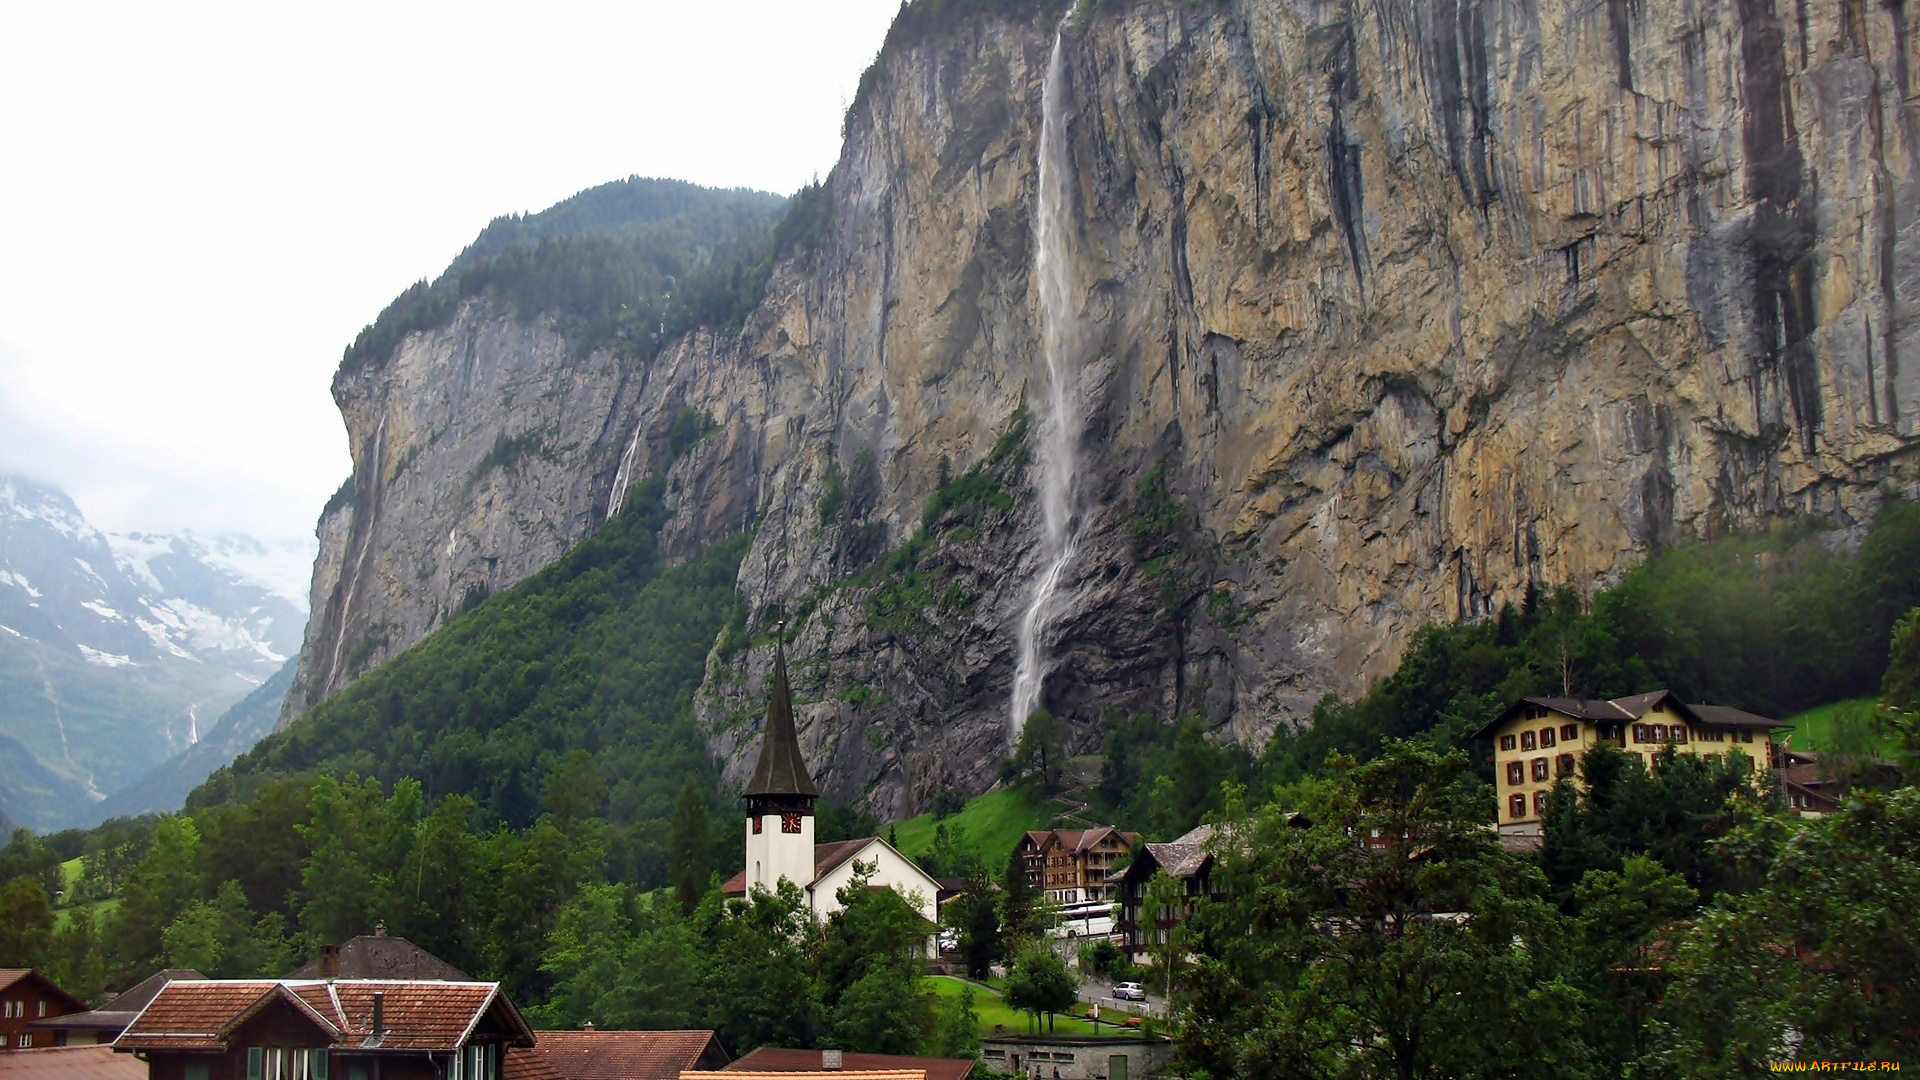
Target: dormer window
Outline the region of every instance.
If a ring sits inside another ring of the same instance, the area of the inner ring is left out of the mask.
[[[328,1080],[328,1051],[317,1048],[249,1047],[247,1051],[247,1080]]]

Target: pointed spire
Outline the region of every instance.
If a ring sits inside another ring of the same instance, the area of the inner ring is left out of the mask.
[[[814,798],[819,794],[811,779],[798,744],[783,643],[778,641],[772,691],[760,756],[743,794],[747,797],[764,796],[795,796]]]

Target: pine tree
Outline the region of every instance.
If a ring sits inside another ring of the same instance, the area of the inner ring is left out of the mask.
[[[673,879],[683,913],[691,914],[705,892],[711,870],[710,861],[711,852],[710,827],[704,796],[694,778],[690,774],[682,785],[671,824],[670,841]]]

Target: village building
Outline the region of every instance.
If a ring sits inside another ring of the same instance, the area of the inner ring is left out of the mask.
[[[1127,864],[1140,840],[1139,833],[1123,832],[1109,825],[1087,829],[1028,831],[1018,843],[1029,885],[1044,892],[1050,902],[1065,907],[1090,903],[1111,903],[1114,888],[1107,879],[1114,869]]]
[[[617,1031],[588,1029],[577,1031],[537,1031],[535,1044],[530,1053],[540,1059],[559,1080],[675,1080],[685,1070],[720,1070],[732,1061],[712,1030]]]
[[[814,918],[822,921],[839,908],[837,893],[860,876],[869,887],[892,887],[928,921],[929,933],[937,923],[940,883],[878,836],[816,845],[814,808],[819,796],[798,743],[783,647],[777,651],[771,697],[760,755],[743,795],[747,805],[744,869],[722,885],[726,895],[743,896],[756,888],[772,892],[783,878],[799,887]]]
[[[35,1033],[48,1032],[52,1038],[40,1045],[59,1046],[102,1045],[111,1043],[170,981],[202,981],[206,977],[192,969],[163,969],[93,1010],[70,1013],[31,1022],[28,1027]]]
[[[497,983],[423,980],[286,980],[182,980],[165,985],[113,1044],[115,1051],[136,1054],[148,1061],[148,1080],[502,1080],[515,1070],[503,1067],[514,1050],[534,1046],[534,1033]]]
[[[342,944],[322,944],[317,956],[286,975],[287,979],[386,979],[473,982],[470,976],[404,938],[388,935],[383,922],[376,925],[374,934],[357,936]]]
[[[983,1039],[982,1060],[989,1068],[1018,1076],[1036,1075],[1048,1080],[1056,1075],[1063,1080],[1143,1080],[1161,1075],[1172,1058],[1172,1046],[1166,1038],[1142,1036],[1138,1038],[1076,1037],[1037,1035],[1003,1035]]]
[[[926,1080],[966,1080],[979,1062],[969,1059],[862,1053],[847,1051],[759,1047],[731,1065],[722,1075],[729,1080],[739,1080],[740,1074],[779,1074],[783,1080],[792,1080],[795,1073],[820,1073],[841,1078],[864,1073],[919,1073]]]
[[[0,1053],[59,1045],[54,1031],[31,1029],[32,1022],[88,1010],[85,1003],[62,989],[44,976],[31,969],[0,969],[0,1040]]]
[[[1218,827],[1207,823],[1170,842],[1141,844],[1132,862],[1110,876],[1121,918],[1117,931],[1122,937],[1121,949],[1131,964],[1150,963],[1152,947],[1165,941],[1167,933],[1190,918],[1200,903],[1218,897],[1212,876],[1215,866],[1214,839]],[[1177,911],[1161,913],[1150,926],[1144,916],[1147,885],[1157,872],[1163,871],[1181,885],[1183,900]],[[1308,828],[1312,823],[1305,815],[1292,811],[1285,815],[1287,826],[1294,828]]]
[[[1585,751],[1602,743],[1612,745],[1651,765],[1659,752],[1668,746],[1681,753],[1718,754],[1731,750],[1751,756],[1757,769],[1776,769],[1783,766],[1775,734],[1792,726],[1731,707],[1683,703],[1669,691],[1663,690],[1608,701],[1526,696],[1474,734],[1476,739],[1493,741],[1498,821],[1502,834],[1539,835],[1549,791],[1563,777],[1578,785],[1578,761]]]

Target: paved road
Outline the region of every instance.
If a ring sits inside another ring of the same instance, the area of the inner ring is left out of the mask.
[[[1077,995],[1081,1001],[1099,1005],[1104,1020],[1110,1011],[1124,1013],[1131,1012],[1165,1016],[1165,1000],[1159,995],[1149,992],[1145,1002],[1115,999],[1111,995],[1111,984],[1102,978],[1082,983]]]

